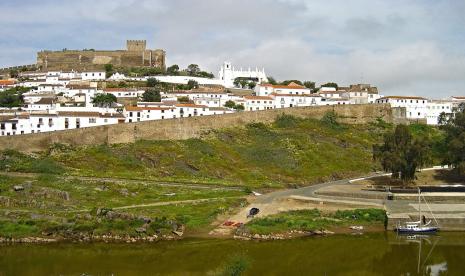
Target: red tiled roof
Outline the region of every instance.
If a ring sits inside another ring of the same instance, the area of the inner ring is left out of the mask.
[[[15,81],[13,80],[0,80],[0,85],[14,85],[15,83]]]
[[[379,99],[408,99],[423,100],[427,100],[426,98],[415,96],[387,96]]]
[[[126,111],[135,111],[152,110],[170,110],[170,108],[154,107],[143,107],[131,106],[127,106],[125,107]]]
[[[244,99],[249,100],[273,100],[273,98],[272,97],[264,96],[244,96]]]

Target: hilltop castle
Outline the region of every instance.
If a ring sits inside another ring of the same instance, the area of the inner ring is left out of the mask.
[[[117,67],[152,67],[159,68],[164,70],[166,66],[165,61],[166,52],[160,49],[154,50],[150,50],[146,49],[146,40],[127,40],[127,50],[76,50],[50,51],[42,51],[37,53],[37,67],[44,71],[65,71],[74,70],[79,71],[102,70],[106,64],[111,64]]]

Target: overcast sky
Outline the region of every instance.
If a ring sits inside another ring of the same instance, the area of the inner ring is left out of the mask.
[[[379,87],[384,95],[422,95],[438,98],[443,98],[452,95],[465,95],[465,0],[387,0],[383,1],[369,0],[164,0],[84,0],[77,1],[56,0],[0,0],[2,34],[0,40],[0,67],[35,63],[36,51],[43,49],[51,50],[92,48],[99,49],[124,49],[126,39],[146,39],[150,48],[166,49],[168,66],[175,63],[183,67],[193,62],[216,75],[223,61],[229,60],[237,67],[265,67],[267,74],[280,80],[289,79],[312,80],[320,84],[331,81],[344,85],[355,83],[370,83]]]

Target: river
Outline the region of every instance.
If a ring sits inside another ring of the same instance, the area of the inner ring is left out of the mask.
[[[436,236],[424,237],[399,237],[393,233],[372,233],[361,235],[337,235],[326,237],[310,237],[291,240],[262,242],[254,241],[241,241],[225,239],[187,239],[179,241],[166,241],[149,244],[108,244],[102,243],[80,244],[67,243],[35,245],[26,244],[8,245],[0,245],[0,275],[170,275],[219,275],[227,268],[245,268],[245,275],[465,275],[465,235],[461,233],[442,233]]]

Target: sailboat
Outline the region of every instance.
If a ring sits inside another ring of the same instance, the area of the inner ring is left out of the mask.
[[[437,221],[434,216],[425,198],[421,195],[421,191],[419,187],[418,189],[418,203],[419,217],[419,221],[413,222],[407,222],[403,225],[398,224],[395,230],[398,233],[406,233],[410,234],[415,233],[434,233],[440,230]],[[436,223],[436,226],[431,225],[432,221],[430,219],[427,223],[426,218],[424,215],[422,217],[421,203],[421,199],[422,197],[428,208],[432,216]]]

